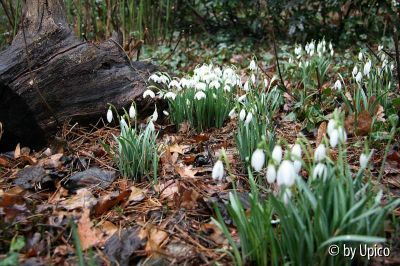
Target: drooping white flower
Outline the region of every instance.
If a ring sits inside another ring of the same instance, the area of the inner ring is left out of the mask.
[[[314,159],[316,162],[320,162],[324,160],[326,157],[326,148],[324,144],[320,144],[316,149],[314,153]]]
[[[244,92],[245,91],[248,91],[249,89],[249,83],[250,82],[246,81],[243,87]]]
[[[379,52],[383,49],[383,45],[378,45],[378,52]]]
[[[354,66],[353,70],[352,71],[352,76],[355,78],[358,72],[358,70],[357,66]]]
[[[246,94],[243,95],[238,98],[238,102],[243,102],[246,98]]]
[[[365,169],[367,167],[369,159],[367,154],[362,153],[360,156],[359,162],[360,160],[360,165],[361,169]]]
[[[261,149],[256,149],[253,153],[251,159],[251,165],[254,169],[257,172],[261,171],[264,165],[265,161],[265,154],[263,150]]]
[[[360,83],[362,79],[362,73],[360,72],[359,71],[355,78],[357,83]]]
[[[149,124],[148,122],[148,127],[151,131],[155,131],[155,127],[153,121],[150,120]]]
[[[264,85],[266,89],[267,87],[268,89],[269,83],[268,79],[264,79]]]
[[[169,116],[169,112],[165,110],[163,110],[163,114],[166,116]]]
[[[250,78],[252,82],[252,84],[255,84],[256,80],[256,78],[254,74],[252,74]]]
[[[320,178],[325,181],[327,177],[328,171],[327,167],[326,165],[322,163],[318,163],[314,168],[313,173],[313,179],[317,179]]]
[[[252,112],[248,112],[247,117],[246,115],[246,119],[244,123],[246,124],[244,125],[247,125],[252,121],[253,117],[253,116]]]
[[[150,98],[154,98],[155,97],[155,93],[151,90],[146,90],[143,94],[143,98],[150,97]]]
[[[335,148],[337,146],[339,139],[339,134],[338,129],[333,129],[331,132],[329,141],[332,148]]]
[[[113,119],[113,113],[110,107],[107,112],[107,119],[108,123],[111,123]]]
[[[287,205],[289,202],[292,196],[292,193],[290,189],[288,188],[287,188],[283,191],[282,198],[282,199],[285,205]]]
[[[358,55],[358,59],[361,61],[363,58],[363,54],[361,50]]]
[[[296,174],[299,174],[300,171],[302,166],[302,162],[299,160],[295,160],[294,159],[293,164]]]
[[[229,112],[228,116],[229,114],[230,119],[233,119],[237,116],[235,108],[234,108]]]
[[[327,132],[328,136],[331,136],[332,131],[336,128],[336,120],[332,119],[330,119],[327,126]]]
[[[339,128],[338,126],[338,137],[339,143],[345,143],[347,140],[347,134],[345,130],[341,125]]]
[[[160,83],[160,79],[158,75],[156,74],[152,74],[149,78],[149,80],[151,80],[155,82],[156,83]]]
[[[213,80],[209,85],[210,88],[218,89],[220,87],[220,83],[216,80]]]
[[[157,108],[155,105],[155,109],[151,117],[151,121],[154,122],[158,120],[158,113]]]
[[[178,89],[178,90],[181,89],[181,84],[176,80],[172,80],[169,84],[168,86],[169,88],[174,87]]]
[[[198,91],[194,96],[194,99],[199,100],[205,99],[206,98],[206,94],[202,91]]]
[[[174,92],[171,91],[167,92],[164,96],[164,98],[169,99],[175,100],[176,96],[176,94]]]
[[[203,82],[197,82],[195,86],[196,90],[203,91],[206,89],[206,84]]]
[[[241,121],[244,121],[246,117],[246,113],[245,109],[242,109],[240,112],[239,117]]]
[[[294,52],[296,56],[297,56],[301,55],[302,49],[302,47],[301,46],[297,46],[297,48],[296,46]]]
[[[252,71],[256,70],[257,66],[256,67],[256,62],[253,60],[252,59],[249,65],[249,69]]]
[[[292,162],[288,160],[283,160],[278,169],[277,176],[277,182],[278,186],[282,186],[283,185],[287,187],[289,187],[293,185],[295,183],[296,173]]]
[[[223,91],[230,92],[231,91],[231,87],[227,84],[225,84],[223,89],[225,90]]]
[[[129,115],[131,119],[134,119],[136,116],[136,110],[134,105],[131,105],[129,111]]]
[[[224,169],[223,162],[220,160],[218,160],[215,164],[212,170],[212,178],[215,180],[219,180],[220,182],[224,176]]]
[[[272,154],[272,158],[275,164],[277,165],[281,162],[282,158],[282,147],[280,145],[276,145],[273,150]]]
[[[121,128],[126,129],[128,128],[128,125],[124,118],[121,118],[120,122]]]
[[[300,144],[297,143],[293,145],[291,149],[291,158],[293,161],[301,159],[302,154],[302,150]]]
[[[371,68],[371,66],[372,64],[370,59],[364,66],[364,75],[367,76],[369,75]]]
[[[168,76],[164,75],[160,75],[159,78],[160,83],[162,83],[166,85],[170,84],[169,83],[169,79],[170,80]]]
[[[334,85],[334,89],[338,90],[339,92],[342,88],[342,85],[340,80],[337,80]]]
[[[267,168],[266,176],[267,180],[268,183],[271,184],[274,182],[275,182],[277,173],[276,172],[276,168],[273,164],[269,164]]]

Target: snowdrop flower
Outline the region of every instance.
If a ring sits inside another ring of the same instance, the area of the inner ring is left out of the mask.
[[[234,107],[229,113],[228,116],[229,114],[230,119],[234,119],[237,115]]]
[[[169,116],[169,112],[168,112],[165,110],[163,110],[163,114],[166,116]]]
[[[327,126],[327,130],[328,136],[331,136],[332,131],[336,128],[336,120],[332,119],[330,119]]]
[[[290,189],[288,188],[286,188],[283,193],[282,195],[282,199],[285,205],[287,205],[289,202],[291,198],[292,194]]]
[[[289,187],[293,185],[295,181],[296,175],[296,173],[292,162],[288,160],[284,160],[281,164],[278,169],[277,176],[277,182],[278,186],[282,186],[283,185],[287,187]]]
[[[353,78],[354,77],[357,75],[358,71],[357,65],[356,67],[355,65],[352,71]]]
[[[329,141],[332,148],[335,148],[337,146],[339,139],[339,133],[338,129],[333,129],[330,134],[330,138]]]
[[[360,161],[360,167],[361,169],[365,169],[367,167],[368,163],[369,160],[368,155],[367,155],[363,153],[360,156],[359,163]]]
[[[157,108],[155,105],[155,109],[151,117],[151,121],[154,122],[158,120],[158,113]]]
[[[363,58],[363,54],[361,50],[358,55],[358,58],[361,62]]]
[[[167,92],[164,96],[164,98],[169,99],[175,100],[176,96],[176,94],[175,93],[170,91],[171,92]]]
[[[282,147],[280,145],[276,145],[273,150],[272,154],[272,158],[275,164],[277,165],[281,162],[282,158]]]
[[[359,71],[355,78],[357,83],[360,83],[362,79],[362,73],[360,72]]]
[[[160,83],[160,79],[158,75],[154,74],[152,74],[149,78],[149,80],[151,80],[155,82],[156,83]]]
[[[338,90],[339,92],[342,88],[342,85],[340,80],[337,80],[334,85],[334,89]]]
[[[383,45],[378,45],[378,52],[379,52],[383,49]]]
[[[394,67],[394,64],[391,64],[390,66],[390,70],[393,71]]]
[[[164,75],[160,75],[162,76],[159,76],[159,81],[162,83],[167,85],[169,83],[169,79],[168,76]]]
[[[313,179],[317,179],[320,178],[325,181],[327,177],[328,171],[327,167],[326,165],[322,163],[318,163],[314,168],[313,173]]]
[[[303,47],[300,46],[296,47],[294,51],[295,55],[300,56],[301,56],[302,48]]]
[[[155,97],[155,93],[151,90],[146,90],[143,94],[143,98],[150,97],[150,98],[154,98]]]
[[[256,80],[256,78],[254,74],[252,74],[250,80],[251,78],[252,84],[255,84]]]
[[[314,153],[314,159],[316,162],[320,162],[324,160],[326,157],[326,149],[324,144],[320,144],[316,149]]]
[[[269,83],[268,79],[264,79],[264,85],[266,89],[269,85]]]
[[[155,127],[153,122],[151,120],[148,125],[148,126],[151,131],[155,131]]]
[[[250,82],[246,81],[243,87],[244,92],[245,91],[248,91],[249,89],[249,83]]]
[[[364,75],[367,76],[369,75],[371,68],[371,64],[372,64],[370,60],[364,65]]]
[[[216,80],[213,80],[209,85],[210,88],[213,88],[218,89],[220,87],[220,83]]]
[[[250,70],[252,71],[256,70],[257,66],[256,67],[256,62],[253,60],[251,60],[249,67]]]
[[[291,150],[291,159],[293,162],[294,167],[297,174],[300,172],[302,164],[301,161],[301,156],[302,152],[301,147],[299,144],[294,144]]]
[[[253,153],[251,159],[251,165],[254,169],[256,172],[260,172],[262,169],[264,165],[265,161],[265,154],[263,150],[261,149],[256,149]]]
[[[181,87],[180,83],[176,80],[172,80],[169,84],[168,86],[169,88],[174,87],[178,89],[181,89]]]
[[[347,134],[344,128],[341,126],[342,127],[338,127],[338,139],[340,143],[345,143],[347,140]]]
[[[222,180],[222,179],[224,175],[224,168],[223,164],[221,160],[218,160],[215,164],[212,171],[212,177],[214,180],[218,180],[218,181]]]
[[[330,56],[334,57],[332,56],[334,56],[334,50],[332,49],[330,49]]]
[[[224,91],[229,92],[231,91],[231,87],[230,87],[228,84],[224,85],[224,89],[223,87]]]
[[[108,123],[111,123],[113,119],[113,113],[110,107],[107,112],[107,119]]]
[[[238,98],[238,102],[243,102],[246,97],[246,94],[243,95]]]
[[[194,98],[197,100],[201,100],[206,98],[206,94],[202,91],[198,91],[195,95]]]
[[[244,123],[246,125],[247,125],[252,121],[253,117],[253,116],[252,112],[249,112],[246,117],[246,119]]]
[[[239,117],[241,121],[244,121],[246,117],[246,113],[245,109],[242,109],[240,112]]]
[[[128,124],[126,122],[124,118],[121,118],[120,122],[121,128],[121,129],[124,128],[122,129],[127,129],[128,128]]]
[[[206,89],[206,84],[203,82],[197,82],[195,86],[196,90],[203,91]]]
[[[302,166],[302,162],[298,160],[294,160],[296,161],[293,161],[293,164],[296,174],[299,174],[300,171]]]
[[[292,64],[293,62],[293,60],[291,56],[288,61],[289,64]]]
[[[134,106],[135,105],[131,105],[129,111],[129,116],[132,120],[133,119],[136,117],[136,110]]]
[[[267,180],[268,183],[271,184],[274,182],[275,182],[277,173],[276,172],[276,168],[273,164],[269,164],[267,168],[266,176]]]

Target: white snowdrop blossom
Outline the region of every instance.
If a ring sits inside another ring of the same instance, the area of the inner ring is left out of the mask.
[[[263,150],[261,149],[256,149],[253,153],[251,159],[251,165],[254,169],[256,172],[260,172],[262,169],[264,165],[265,161],[265,154]]]
[[[302,166],[302,162],[300,160],[296,160],[292,162],[294,163],[293,164],[296,174],[299,174],[300,171]]]
[[[337,146],[339,139],[339,134],[338,129],[333,129],[335,130],[332,130],[329,141],[332,148],[335,148]]]
[[[342,127],[338,127],[338,135],[339,133],[338,137],[339,143],[345,143],[347,140],[347,134],[344,128]]]
[[[273,150],[272,154],[272,158],[275,164],[277,165],[281,162],[282,158],[282,147],[280,145],[276,145]]]
[[[378,52],[379,52],[383,49],[383,45],[378,45]]]
[[[218,160],[215,164],[212,170],[212,178],[219,181],[223,179],[224,175],[224,169],[223,162],[220,160]]]
[[[172,80],[169,84],[168,86],[169,88],[174,87],[178,89],[178,90],[181,89],[181,84],[176,80]]]
[[[337,80],[334,85],[334,89],[338,90],[339,92],[342,88],[342,84],[340,80]]]
[[[131,105],[129,111],[129,116],[132,120],[133,119],[136,117],[136,110],[134,105]]]
[[[250,78],[252,82],[252,84],[255,84],[256,80],[256,78],[254,74],[252,74]]]
[[[113,113],[110,107],[107,112],[107,119],[108,123],[111,123],[113,119]]]
[[[159,78],[160,83],[164,83],[162,84],[168,85],[169,83],[169,77],[165,75],[160,75]]]
[[[330,119],[327,126],[327,130],[328,136],[331,136],[332,131],[336,128],[336,120],[332,119]]]
[[[240,112],[239,117],[241,121],[244,121],[246,117],[246,113],[245,109],[242,109]]]
[[[363,58],[363,54],[361,50],[358,55],[359,62],[360,60],[361,62]]]
[[[249,69],[252,71],[256,70],[257,66],[256,67],[256,62],[253,60],[252,59],[249,65]]]
[[[242,103],[246,98],[246,94],[243,95],[238,98],[238,102]]]
[[[271,164],[269,164],[267,168],[266,176],[267,180],[268,183],[271,184],[276,181],[276,176],[277,174],[275,165]]]
[[[314,167],[313,172],[313,176],[312,174],[313,179],[316,179],[321,178],[324,182],[326,179],[328,174],[328,170],[326,165],[322,163],[319,163]]]
[[[249,112],[246,117],[244,124],[247,125],[252,121],[253,117],[253,116],[252,112]]]
[[[264,85],[266,89],[267,87],[268,89],[269,83],[268,79],[264,79]]]
[[[237,117],[236,111],[234,107],[229,113],[228,116],[231,118],[229,119],[233,119]]]
[[[370,60],[364,65],[364,75],[367,76],[369,75],[371,68],[371,66],[372,64]]]
[[[352,76],[355,78],[358,72],[358,70],[357,66],[354,66],[353,70],[352,71]]]
[[[287,187],[289,187],[293,185],[295,183],[296,173],[292,162],[288,160],[283,160],[278,169],[277,176],[277,182],[278,186],[282,186],[283,185]]]
[[[197,82],[195,86],[196,90],[202,91],[206,90],[207,85],[203,82]]]
[[[302,164],[301,159],[302,152],[301,147],[299,144],[294,144],[291,150],[291,159],[293,162],[294,167],[295,171],[298,174],[300,172]]]
[[[246,81],[243,87],[244,92],[245,91],[249,91],[249,83],[250,82]]]
[[[373,152],[372,150],[369,154],[363,153],[360,155],[359,164],[360,162],[360,168],[362,169],[366,169],[368,165],[368,163],[373,153]]]
[[[158,119],[158,113],[157,108],[155,105],[155,109],[152,115],[150,120],[153,122],[157,121]]]
[[[283,191],[282,198],[282,199],[285,205],[287,205],[289,202],[292,196],[292,193],[290,189],[288,188],[287,188]]]
[[[326,157],[326,148],[324,144],[320,144],[316,149],[314,153],[314,159],[316,162],[320,162],[324,160]]]
[[[163,110],[163,114],[166,116],[169,116],[169,112],[165,110]]]
[[[169,99],[175,100],[175,99],[177,95],[173,92],[169,91],[171,92],[167,92],[164,96],[164,98]]]
[[[124,118],[121,118],[120,122],[121,128],[125,129],[125,131],[128,127],[128,125]]]
[[[160,83],[160,79],[158,75],[157,74],[153,74],[149,77],[149,81],[150,80],[156,83]]]
[[[297,46],[297,48],[296,46],[294,52],[298,59],[301,55],[302,51],[302,47],[301,46]]]
[[[148,126],[151,131],[155,131],[155,127],[153,122],[151,120],[148,125]]]
[[[359,71],[355,78],[357,83],[360,83],[362,80],[362,73],[360,72]]]
[[[195,99],[197,100],[201,100],[206,98],[206,94],[202,91],[198,91],[194,96]]]
[[[143,94],[143,98],[148,98],[146,97],[155,98],[155,93],[151,90],[146,90]]]
[[[218,89],[220,87],[220,83],[216,80],[213,80],[209,85],[210,88]]]

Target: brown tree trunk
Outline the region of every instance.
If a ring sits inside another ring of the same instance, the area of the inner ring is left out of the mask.
[[[5,131],[0,146],[9,148],[19,141],[22,145],[39,146],[45,143],[49,135],[57,129],[57,125],[70,118],[79,121],[88,121],[92,118],[98,118],[106,112],[107,103],[112,103],[118,108],[128,106],[132,100],[136,100],[139,107],[144,105],[140,101],[142,93],[146,88],[146,81],[150,73],[154,71],[155,67],[148,63],[138,62],[131,62],[122,49],[115,41],[109,40],[99,44],[83,42],[74,36],[67,22],[65,6],[63,0],[25,0],[20,28],[10,47],[0,53],[0,120]]]

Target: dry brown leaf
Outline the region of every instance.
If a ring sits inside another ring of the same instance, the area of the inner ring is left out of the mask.
[[[171,153],[175,153],[175,152],[183,155],[184,153],[183,148],[184,150],[184,146],[181,146],[176,143],[174,144],[173,145],[169,147],[169,152]]]
[[[160,198],[160,199],[164,199],[168,198],[168,199],[172,200],[175,193],[179,193],[179,181],[173,180],[169,180],[166,182],[161,184],[156,187],[156,190],[161,193]]]
[[[10,162],[6,157],[0,156],[0,167],[8,168],[11,167],[11,163]]]
[[[186,209],[191,210],[196,209],[198,205],[197,202],[197,201],[200,196],[200,195],[196,190],[190,189],[183,189],[183,191],[181,191],[180,204],[177,205],[179,206]]]
[[[201,225],[201,230],[215,243],[219,245],[227,244],[227,240],[224,236],[223,232],[213,223],[207,223]]]
[[[93,225],[90,219],[90,209],[86,207],[83,211],[82,215],[78,222],[78,229],[77,229],[82,249],[84,251],[102,241],[103,235],[103,234],[99,229],[93,228]]]
[[[192,170],[192,166],[176,166],[175,169],[178,174],[183,178],[195,178],[195,174],[199,171],[195,170]]]
[[[46,168],[52,168],[57,169],[61,167],[62,163],[60,160],[63,156],[62,152],[57,154],[52,155],[48,158],[46,158],[39,161],[38,165],[43,167]]]
[[[67,210],[73,210],[79,208],[87,208],[89,209],[96,205],[97,201],[93,195],[88,189],[84,188],[83,189],[79,189],[75,195],[68,199],[61,202],[60,203],[60,207],[61,207]]]
[[[165,231],[160,230],[155,227],[154,227],[150,229],[149,234],[148,240],[145,248],[146,252],[150,253],[153,252],[160,250],[160,247],[163,242],[167,239],[168,235]]]
[[[145,190],[138,188],[134,186],[133,185],[130,189],[131,192],[129,197],[128,200],[129,204],[131,202],[138,202],[142,201],[145,197]]]
[[[94,206],[95,216],[100,216],[108,211],[115,206],[124,202],[128,199],[131,193],[131,191],[130,190],[126,190],[121,193],[112,193],[108,195],[107,195],[100,200],[99,199],[98,203]]]
[[[14,159],[16,159],[20,157],[21,156],[21,152],[20,143],[18,143],[15,149],[14,154]]]
[[[318,131],[316,141],[316,146],[317,146],[322,142],[323,138],[326,134],[327,130],[327,124],[325,121],[321,123],[318,129]]]

